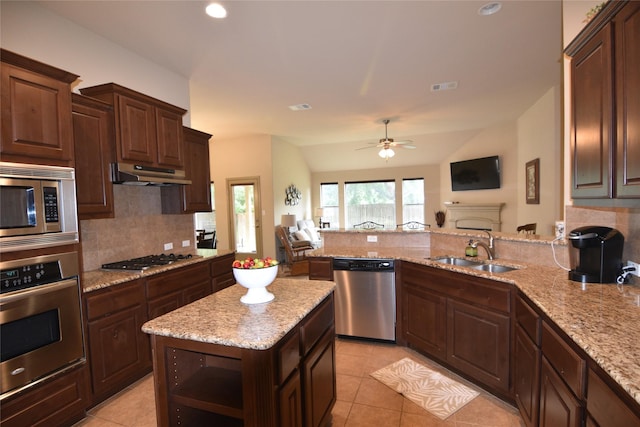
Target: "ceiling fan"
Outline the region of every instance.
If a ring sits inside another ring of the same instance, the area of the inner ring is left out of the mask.
[[[374,145],[358,148],[357,150],[372,148],[380,148],[378,155],[383,159],[387,160],[395,155],[395,153],[392,148],[405,148],[412,149],[417,148],[413,145],[411,145],[412,141],[408,140],[400,141],[394,141],[394,139],[388,137],[387,128],[389,122],[390,122],[389,118],[382,121],[385,125],[385,136],[382,140],[381,138],[378,143],[369,143]]]

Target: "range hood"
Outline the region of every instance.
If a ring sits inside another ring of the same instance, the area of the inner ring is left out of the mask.
[[[185,170],[154,167],[136,164],[118,162],[111,164],[111,178],[113,183],[133,185],[153,185],[157,186],[166,185],[191,184],[190,180],[185,179]]]

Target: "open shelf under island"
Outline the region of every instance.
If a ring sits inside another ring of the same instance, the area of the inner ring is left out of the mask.
[[[235,285],[145,323],[142,330],[151,335],[152,341],[157,420],[159,426],[184,426],[215,425],[242,426],[321,426],[330,424],[332,409],[336,399],[335,344],[333,282],[286,279],[277,279],[268,289],[277,297],[269,303],[249,305],[239,302],[246,289]]]

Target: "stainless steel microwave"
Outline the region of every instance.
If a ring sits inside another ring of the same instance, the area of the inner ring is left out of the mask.
[[[77,208],[75,188],[75,172],[73,168],[0,162],[0,252],[5,252],[73,243],[78,243],[78,231]]]

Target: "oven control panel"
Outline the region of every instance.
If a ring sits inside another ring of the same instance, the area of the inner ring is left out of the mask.
[[[47,283],[51,283],[62,279],[62,274],[59,263],[55,260],[50,262],[38,263],[25,265],[13,268],[4,269],[0,270],[0,293],[4,293],[11,292],[36,286]]]

